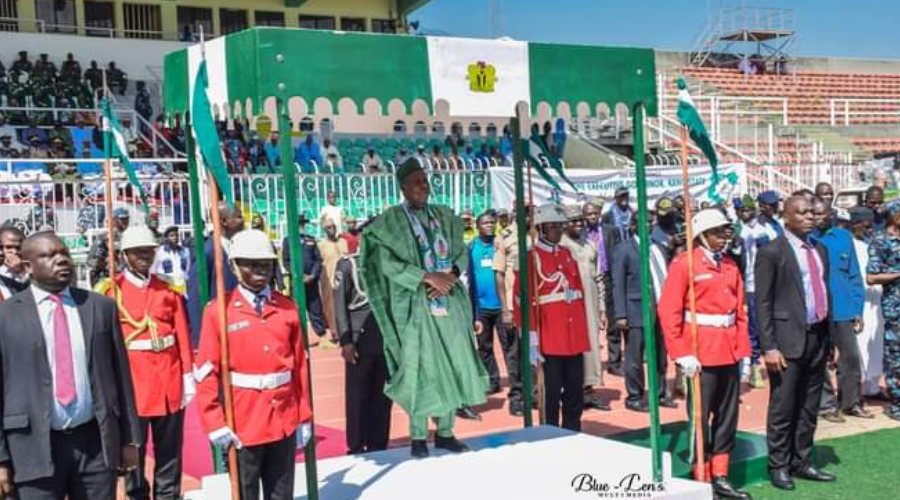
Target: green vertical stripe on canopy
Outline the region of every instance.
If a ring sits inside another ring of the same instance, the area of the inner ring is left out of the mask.
[[[164,99],[164,106],[167,113],[171,114],[188,109],[189,101],[188,53],[186,49],[169,53],[165,56],[164,63],[165,84],[163,85]]]
[[[643,100],[649,116],[656,116],[657,110],[654,51],[650,49],[604,47],[530,43],[529,48],[532,112],[535,113],[539,102],[548,102],[556,112],[556,106],[561,102],[567,102],[574,114],[580,101],[588,103],[592,116],[596,111],[595,105],[600,102],[607,103],[612,113],[619,102],[630,105]]]
[[[255,96],[258,90],[258,81],[253,77],[257,72],[258,56],[257,51],[257,31],[242,31],[225,39],[225,58],[229,101],[228,105],[232,105],[239,100],[243,111],[246,97]],[[253,113],[259,113],[262,109],[262,103],[253,102]],[[210,74],[210,83],[212,86],[217,75]],[[274,95],[275,91],[273,88],[267,95]],[[243,114],[246,118],[246,109]]]
[[[329,32],[312,30],[292,30],[260,28],[254,31],[259,35],[258,64],[266,70],[260,71],[259,93],[263,95],[277,95],[279,82],[284,82],[286,95],[303,97],[312,110],[315,99],[323,97],[331,101],[336,113],[338,100],[350,97],[356,104],[359,114],[364,113],[363,105],[366,99],[375,98],[382,104],[382,113],[387,114],[387,104],[394,99],[402,100],[410,114],[413,101],[420,99],[431,109],[432,103],[426,38],[421,37]],[[274,61],[278,54],[284,55],[284,62],[279,64]],[[229,58],[229,72],[235,71]],[[241,78],[251,78],[252,73],[248,72]],[[228,92],[236,96],[233,88]]]

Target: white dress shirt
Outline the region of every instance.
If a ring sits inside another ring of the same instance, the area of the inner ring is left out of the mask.
[[[807,324],[813,324],[824,319],[816,317],[815,298],[813,284],[813,279],[817,279],[822,290],[826,291],[826,296],[822,299],[827,301],[827,288],[824,279],[824,271],[822,259],[813,245],[801,240],[788,230],[784,232],[792,249],[800,270],[802,284],[805,296]],[[816,276],[812,276],[811,270],[808,262],[806,246],[810,247],[820,273]]]
[[[32,284],[31,288],[36,304],[45,342],[47,358],[53,378],[51,429],[58,430],[71,428],[87,423],[94,418],[92,396],[88,371],[88,363],[85,340],[79,313],[68,288],[60,293],[68,324],[75,380],[76,394],[74,401],[68,406],[62,406],[56,399],[55,341],[53,317],[56,305],[49,298],[51,293]]]

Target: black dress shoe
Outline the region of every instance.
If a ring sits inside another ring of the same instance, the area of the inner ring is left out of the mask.
[[[509,404],[509,411],[510,415],[518,417],[522,417],[524,413],[524,404],[520,401],[511,401]]]
[[[452,436],[448,437],[435,436],[434,446],[437,448],[444,449],[456,453],[461,453],[471,450],[468,446]]]
[[[843,413],[848,416],[859,418],[868,419],[874,419],[875,415],[866,410],[859,405],[855,405],[848,410],[844,410]]]
[[[607,372],[611,375],[619,377],[623,377],[624,375],[624,370],[620,367],[609,367],[608,369],[607,367]]]
[[[791,474],[795,477],[807,480],[819,482],[832,482],[836,481],[836,476],[830,473],[818,469],[810,465],[803,468],[794,470]]]
[[[645,413],[649,411],[648,406],[642,401],[626,401],[625,405],[627,409],[638,412],[642,412]]]
[[[795,485],[790,475],[786,469],[770,470],[770,483],[776,488],[791,491],[795,489]]]
[[[469,406],[465,406],[457,409],[456,414],[459,417],[464,419],[480,421],[482,420],[481,416],[477,413]]]
[[[748,493],[737,489],[728,481],[727,477],[721,476],[713,478],[712,487],[715,497],[716,498],[720,498],[746,500],[752,500],[752,496]]]
[[[584,402],[584,409],[594,409],[602,411],[611,411],[610,405],[603,402],[600,398],[595,397],[589,399]]]
[[[427,458],[429,455],[429,451],[425,440],[411,440],[411,456],[414,458]]]
[[[659,404],[661,407],[670,408],[678,408],[678,405],[673,398],[667,396],[659,399]]]
[[[834,412],[828,411],[830,412],[820,413],[819,417],[831,423],[839,424],[840,423],[844,423],[847,421],[836,411],[832,411]]]
[[[492,395],[500,393],[502,389],[501,388],[499,384],[497,385],[491,385],[490,388],[486,394],[488,395]]]

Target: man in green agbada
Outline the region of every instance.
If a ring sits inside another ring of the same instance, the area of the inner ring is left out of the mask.
[[[387,210],[368,226],[362,235],[361,256],[362,276],[374,314],[383,336],[389,376],[384,392],[406,411],[410,417],[411,451],[415,458],[427,457],[428,417],[435,418],[437,426],[435,447],[457,452],[468,451],[467,447],[452,435],[456,408],[484,403],[489,378],[475,350],[471,304],[466,287],[459,280],[460,269],[467,269],[467,253],[462,241],[463,223],[448,207],[428,204],[430,188],[426,174],[416,158],[403,163],[396,175],[406,202]]]

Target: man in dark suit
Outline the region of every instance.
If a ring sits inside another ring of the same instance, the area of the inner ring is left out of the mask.
[[[759,251],[755,264],[756,300],[760,341],[770,379],[770,400],[768,409],[767,432],[770,478],[774,487],[789,490],[794,490],[793,477],[822,482],[835,481],[835,476],[815,468],[810,462],[827,358],[830,350],[829,339],[830,308],[828,302],[828,254],[823,247],[810,243],[808,237],[814,227],[813,205],[803,197],[795,196],[786,200],[784,212],[785,233]]]
[[[202,311],[206,304],[201,304],[199,299],[200,283],[196,261],[199,256],[193,255],[194,264],[190,266],[188,281],[187,311],[191,329],[191,344],[196,348],[199,344],[200,331],[202,320]],[[217,206],[221,222],[223,245],[223,263],[229,263],[228,249],[232,237],[244,228],[244,220],[240,208],[236,206],[230,206],[224,202],[219,202]],[[209,301],[217,297],[217,270],[215,266],[215,246],[211,236],[205,240],[205,254],[207,275],[208,295]],[[228,294],[237,286],[238,281],[230,265],[225,264],[223,269],[225,286],[225,290]]]
[[[641,275],[639,251],[639,243],[637,235],[637,217],[633,217],[629,223],[629,232],[635,235],[616,246],[613,259],[612,272],[613,296],[615,327],[625,339],[624,370],[627,396],[625,404],[628,409],[641,412],[648,412],[648,405],[643,399],[645,390],[644,379],[644,327],[642,313]],[[676,407],[674,401],[666,395],[666,352],[660,330],[657,325],[653,325],[654,332],[657,336],[657,360],[647,360],[658,373],[660,405],[667,407]],[[655,297],[649,298],[654,302],[651,306],[655,311]]]
[[[117,470],[132,470],[137,464],[137,441],[140,433],[124,340],[120,332],[116,305],[111,299],[69,286],[74,272],[73,261],[61,240],[52,233],[44,232],[30,237],[23,242],[22,256],[33,283],[28,289],[0,305],[0,390],[2,394],[3,417],[0,429],[0,498],[11,496],[20,500],[112,500],[115,496]]]
[[[620,332],[614,328],[614,311],[612,293],[608,292],[612,289],[611,270],[616,236],[611,225],[600,223],[602,207],[600,203],[588,202],[582,206],[582,211],[585,221],[585,236],[597,250],[597,258],[598,274],[602,280],[602,289],[607,291],[604,295],[608,328],[606,332],[608,353],[607,370],[611,375],[622,376],[622,340]]]

